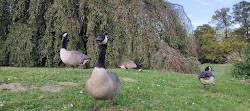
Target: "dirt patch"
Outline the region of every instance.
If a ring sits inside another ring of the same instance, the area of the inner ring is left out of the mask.
[[[27,89],[32,89],[37,88],[32,85],[25,84],[19,83],[9,83],[7,84],[1,84],[0,87],[0,91],[4,90],[17,91],[25,91]]]
[[[138,73],[132,73],[135,75],[141,75]]]
[[[174,85],[176,84],[169,82],[168,81],[169,84]]]
[[[132,82],[137,82],[137,80],[126,77],[119,77],[125,81]]]
[[[64,85],[75,86],[80,85],[78,83],[70,82],[59,82],[60,85]]]
[[[44,86],[40,88],[40,89],[44,91],[57,92],[61,90],[63,88],[57,85],[52,85],[54,86]]]

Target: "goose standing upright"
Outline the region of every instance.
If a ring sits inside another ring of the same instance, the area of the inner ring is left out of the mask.
[[[82,66],[83,65],[89,60],[91,59],[86,55],[85,55],[78,51],[69,51],[67,50],[68,34],[65,32],[63,32],[59,34],[63,37],[63,39],[62,46],[60,52],[60,57],[63,63],[65,64],[73,67],[73,73],[75,73],[74,70],[74,66],[79,65],[80,65],[81,73],[83,77]]]
[[[97,38],[96,41],[99,42],[99,56],[92,73],[88,80],[87,80],[85,85],[86,89],[90,95],[94,98],[95,102],[93,111],[98,110],[96,103],[97,100],[111,100],[110,105],[110,109],[112,110],[113,103],[116,96],[120,91],[121,88],[120,81],[117,75],[113,72],[106,71],[105,66],[105,56],[107,47],[107,43],[108,39],[106,35],[104,33],[100,33]]]
[[[213,73],[209,71],[213,70],[212,69],[211,66],[207,66],[205,69],[205,71],[201,72],[199,76],[198,75],[200,82],[204,85],[204,89],[206,86],[205,85],[213,84],[214,91],[212,92],[215,93],[215,77]]]

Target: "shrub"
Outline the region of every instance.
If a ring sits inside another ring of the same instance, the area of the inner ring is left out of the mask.
[[[177,50],[176,50],[168,45],[167,43],[163,42],[161,42],[161,45],[159,50],[152,56],[151,63],[152,69],[163,69],[170,70],[175,72],[184,73],[191,74],[189,73],[196,74],[197,74],[201,72],[201,68],[198,62],[197,58],[193,57],[186,57]]]
[[[239,60],[235,62],[232,69],[234,70],[232,72],[234,77],[242,77],[246,79],[249,79],[250,73],[250,43],[247,43],[244,48],[244,52],[243,59],[244,60],[240,61]]]
[[[230,63],[234,63],[236,61],[243,61],[243,55],[244,55],[243,51],[239,50],[236,50],[232,52],[228,55],[227,56],[227,62]]]

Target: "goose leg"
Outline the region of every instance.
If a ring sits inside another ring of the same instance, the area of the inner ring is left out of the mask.
[[[73,73],[75,73],[74,66],[73,68]]]
[[[204,83],[203,86],[204,84],[204,89],[206,89],[206,87]]]
[[[115,98],[111,99],[110,106],[110,111],[112,111],[112,108],[114,103],[114,99]]]
[[[128,67],[128,71],[131,71],[130,67],[129,69]]]
[[[83,77],[82,65],[80,65],[81,73]]]
[[[98,111],[98,108],[96,104],[96,100],[95,98],[95,102],[94,109],[91,111]]]
[[[215,93],[215,84],[213,84],[214,91],[212,92]]]

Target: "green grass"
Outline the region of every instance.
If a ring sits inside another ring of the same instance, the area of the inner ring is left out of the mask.
[[[172,72],[161,72],[150,70],[143,70],[142,72],[138,72],[138,70],[133,70],[129,71],[120,69],[107,69],[110,71],[115,71],[121,80],[121,91],[115,100],[114,110],[145,111],[149,110],[160,111],[160,110],[165,111],[211,111],[220,110],[224,111],[231,110],[245,111],[250,110],[250,91],[249,84],[243,83],[238,79],[232,78],[230,72],[229,72],[231,65],[226,64],[222,65],[221,64],[213,65],[209,64],[214,70],[213,72],[216,77],[216,93],[212,93],[213,89],[212,84],[203,90],[203,86],[199,81],[196,74],[184,74]],[[0,84],[17,82],[21,83],[30,84],[36,86],[37,88],[24,91],[0,91],[0,110],[85,110],[91,110],[94,104],[94,100],[87,92],[84,85],[87,78],[81,77],[79,68],[74,75],[71,68],[30,68],[8,67],[0,67]],[[58,82],[74,82],[80,84],[77,86],[64,86],[60,85],[63,89],[58,92],[49,92],[40,90],[39,87],[50,85],[59,85]],[[98,101],[99,110],[109,110],[109,105],[110,101]],[[121,77],[126,77],[137,80],[137,82],[124,81]],[[93,69],[85,69],[84,72],[88,76],[90,75]],[[202,64],[203,69],[207,66]],[[135,75],[134,73],[139,73],[139,75]],[[83,94],[79,92],[83,90]]]

